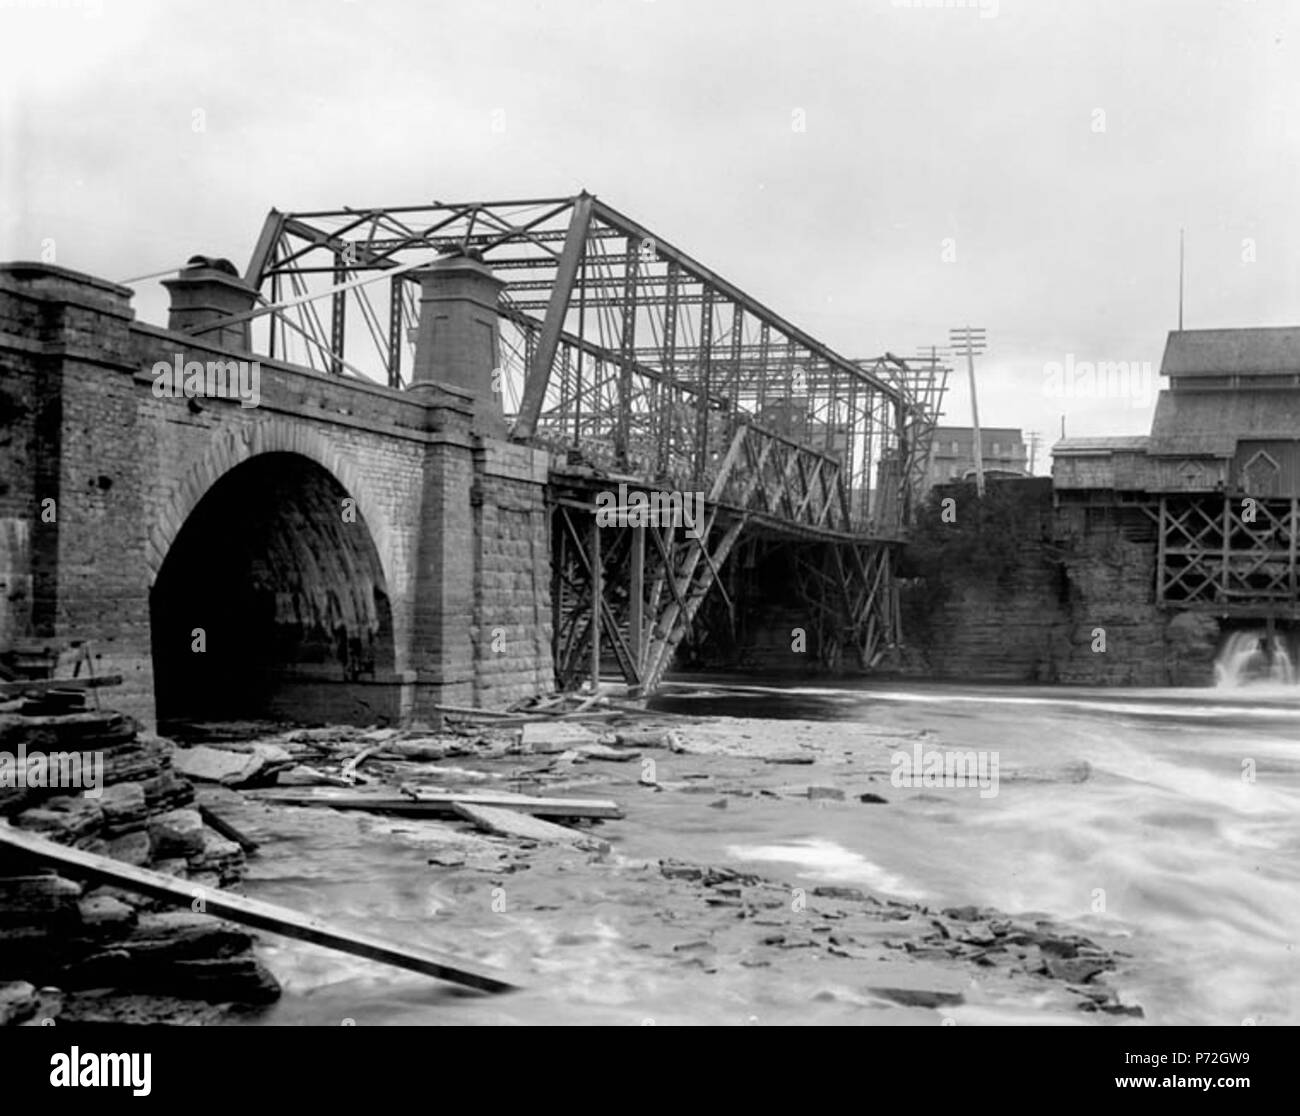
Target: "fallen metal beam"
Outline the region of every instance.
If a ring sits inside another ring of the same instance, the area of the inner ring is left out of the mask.
[[[260,930],[312,943],[487,992],[506,992],[517,987],[499,975],[467,966],[464,962],[427,950],[395,945],[377,937],[336,928],[286,908],[205,886],[200,889],[205,913]],[[190,909],[196,897],[196,883],[55,843],[7,824],[0,825],[0,844],[74,876],[121,887]]]

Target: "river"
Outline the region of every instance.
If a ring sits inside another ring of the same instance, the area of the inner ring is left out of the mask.
[[[1014,912],[1039,911],[1089,927],[1130,936],[1136,974],[1127,985],[1151,1023],[1300,1024],[1300,691],[1290,687],[1160,690],[869,684],[847,687],[803,687],[727,700],[668,699],[665,707],[754,716],[757,698],[765,716],[798,715],[929,730],[962,748],[997,750],[1003,777],[996,798],[963,792],[892,814],[887,841],[876,831],[870,848],[856,848],[903,893],[943,905],[972,903]],[[827,865],[837,860],[835,847],[825,847]],[[1088,764],[1088,778],[1078,780],[1079,764]]]
[[[652,703],[659,710],[723,719],[731,716],[841,724],[848,753],[859,728],[928,734],[942,746],[997,753],[1001,775],[996,796],[947,789],[933,794],[882,785],[889,806],[833,810],[740,803],[738,810],[707,810],[700,796],[659,796],[653,809],[617,824],[627,856],[668,854],[816,881],[850,883],[940,907],[969,904],[1064,920],[1132,955],[1120,982],[1126,1001],[1142,1004],[1147,1024],[1300,1024],[1300,741],[1300,690],[1266,686],[1227,690],[1141,690],[949,685],[881,682],[767,685],[732,677],[672,686]],[[636,917],[623,897],[595,895],[588,880],[581,906],[557,894],[554,913],[516,921],[505,935],[464,908],[453,912],[467,932],[496,933],[504,960],[547,974],[551,992],[506,998],[496,1007],[451,1004],[409,977],[293,943],[274,945],[267,956],[288,991],[268,1022],[336,1022],[343,1015],[367,1022],[629,1022],[648,1012],[679,1021],[723,1022],[727,1002],[745,999],[734,987],[712,1000],[695,979],[672,987],[617,950],[620,927]],[[249,878],[248,893],[364,925],[397,940],[421,940],[428,910],[424,849],[358,851],[339,820],[333,847],[321,847],[322,827],[281,844],[280,855]],[[998,1013],[958,1007],[957,1022],[1049,1022],[1028,1005]],[[767,1019],[784,1021],[800,1014],[775,1002]],[[844,1016],[820,1009],[804,1021],[840,1022]],[[773,987],[792,977],[767,969]],[[745,692],[727,691],[713,682],[745,686]]]

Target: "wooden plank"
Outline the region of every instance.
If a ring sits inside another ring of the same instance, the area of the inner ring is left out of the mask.
[[[258,850],[258,844],[209,808],[200,804],[199,810],[202,820],[217,833],[239,845],[247,855],[252,855]]]
[[[29,693],[43,693],[53,690],[78,690],[93,689],[122,684],[122,674],[112,674],[99,677],[26,680],[0,682],[0,696],[19,695]]]
[[[432,707],[436,711],[455,715],[512,720],[519,718],[519,714],[503,711],[495,711],[451,705],[440,704]]]
[[[380,743],[366,746],[350,758],[343,766],[340,772],[340,778],[349,784],[363,783],[369,781],[360,775],[358,769],[365,760],[385,749],[386,744]]]
[[[283,907],[206,886],[202,890],[205,913],[268,932],[308,942],[487,992],[505,992],[516,987],[502,976],[468,966],[462,961],[421,948],[400,946],[373,936],[341,929]],[[7,824],[0,825],[0,845],[29,855],[41,862],[77,877],[124,888],[190,909],[195,896],[195,883],[59,844]]]
[[[514,837],[546,843],[571,845],[580,849],[607,852],[610,848],[610,843],[595,836],[539,819],[512,809],[470,804],[462,801],[454,803],[454,813],[485,831],[502,836]]]
[[[1166,502],[1165,496],[1161,495],[1159,499],[1158,509],[1156,515],[1158,537],[1157,556],[1157,580],[1156,600],[1157,604],[1163,604],[1165,600],[1167,584],[1166,569],[1167,534],[1168,528]]]
[[[622,808],[611,800],[540,798],[497,792],[486,793],[437,791],[421,789],[408,796],[336,793],[329,790],[253,792],[258,799],[286,804],[365,810],[421,816],[440,814],[455,815],[455,803],[504,807],[537,816],[560,817],[620,818],[624,816]]]
[[[1288,594],[1290,599],[1295,600],[1297,596],[1297,530],[1300,523],[1300,498],[1292,496],[1290,503],[1290,511],[1288,527]]]

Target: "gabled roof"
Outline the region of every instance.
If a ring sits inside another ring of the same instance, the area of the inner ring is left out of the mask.
[[[1241,375],[1274,375],[1300,372],[1300,327],[1261,327],[1226,329],[1170,331],[1168,338],[1160,374],[1167,377],[1183,377]]]

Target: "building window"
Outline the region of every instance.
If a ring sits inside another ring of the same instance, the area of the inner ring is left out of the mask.
[[[1243,470],[1243,487],[1246,492],[1255,496],[1274,496],[1278,495],[1280,465],[1271,455],[1261,449],[1247,463]]]

